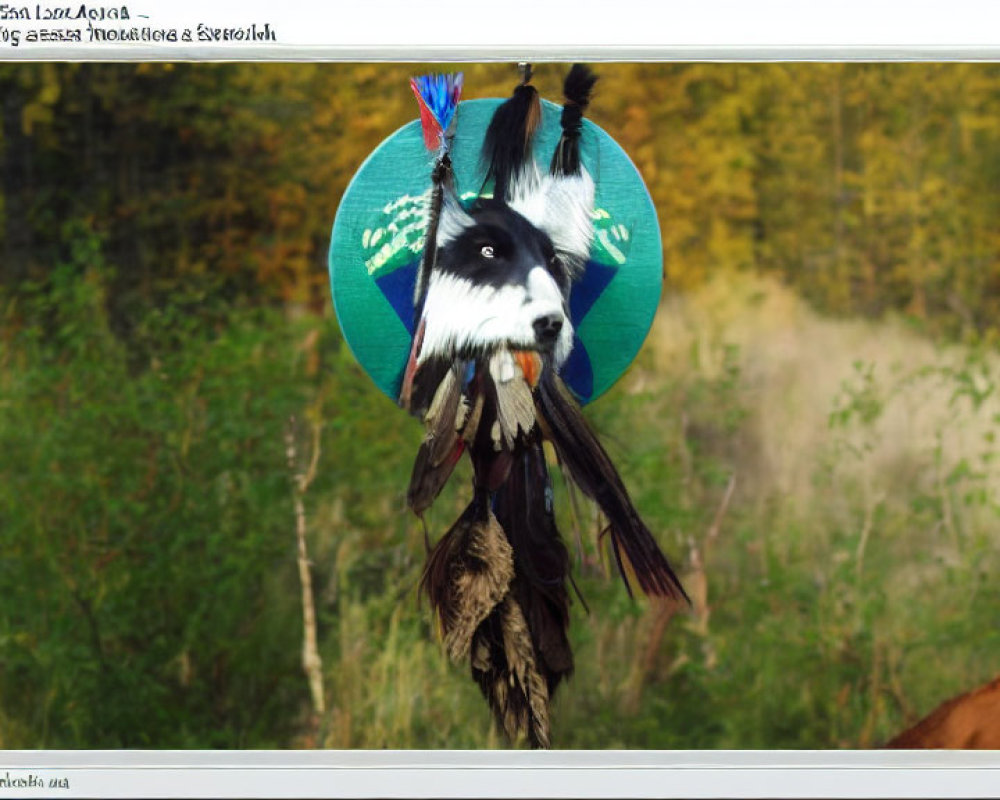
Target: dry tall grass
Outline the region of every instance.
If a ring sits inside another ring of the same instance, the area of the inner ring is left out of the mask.
[[[740,470],[755,479],[757,491],[795,499],[805,509],[830,498],[826,488],[819,499],[812,475],[817,456],[837,443],[863,451],[863,457],[850,465],[850,478],[867,486],[871,496],[891,499],[896,491],[912,489],[914,479],[933,491],[938,469],[951,472],[962,459],[978,460],[996,426],[1000,397],[993,391],[977,410],[955,393],[960,387],[946,372],[966,369],[969,352],[958,346],[942,347],[913,331],[900,319],[881,321],[828,319],[820,316],[793,292],[770,279],[729,274],[690,294],[668,297],[655,321],[648,346],[660,378],[699,369],[706,378],[719,375],[727,345],[734,347],[739,355],[743,400],[754,421],[751,433],[761,448]],[[862,373],[870,367],[878,387],[868,400],[880,406],[866,431],[832,431],[829,415],[848,400],[845,383],[862,392]],[[991,354],[982,360],[980,374],[970,375],[979,391],[988,391],[990,375],[1000,375],[1000,359]],[[1000,488],[1000,465],[984,465],[993,496]],[[941,444],[940,464],[927,461]],[[637,381],[656,380],[648,369]]]

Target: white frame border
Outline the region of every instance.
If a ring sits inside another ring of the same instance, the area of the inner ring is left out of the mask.
[[[0,751],[0,781],[35,776],[41,788],[0,789],[2,797],[124,798],[129,797],[375,798],[550,797],[556,798],[665,797],[707,798],[718,797],[972,798],[1000,796],[1000,751],[688,751],[343,751],[203,751]],[[49,780],[67,778],[69,789],[49,790]]]

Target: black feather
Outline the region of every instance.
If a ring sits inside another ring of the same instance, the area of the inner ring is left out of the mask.
[[[494,511],[498,521],[506,533],[514,553],[515,575],[511,590],[518,601],[527,620],[539,667],[547,682],[550,696],[563,678],[569,676],[573,669],[573,659],[567,632],[569,621],[569,597],[566,583],[569,575],[570,561],[568,552],[556,527],[552,506],[552,490],[541,442],[535,441],[523,447],[507,480],[494,496]]]
[[[642,589],[648,594],[688,599],[678,579],[649,530],[639,516],[615,467],[561,380],[552,370],[545,370],[536,392],[536,406],[543,429],[552,442],[572,478],[586,495],[596,502],[609,522],[612,545],[620,564],[619,546],[629,562]]]
[[[428,438],[422,443],[414,462],[407,494],[407,506],[419,517],[429,508],[440,493],[454,470],[464,450],[464,445],[455,435],[445,444],[440,444],[433,439]]]
[[[593,88],[598,78],[585,64],[574,64],[567,75],[564,84],[564,103],[561,116],[562,135],[557,145],[550,168],[551,173],[555,175],[574,175],[580,172],[579,142],[583,116],[590,101]]]
[[[496,491],[507,479],[514,461],[512,451],[501,437],[498,441],[494,437],[494,428],[498,418],[496,387],[489,376],[488,361],[478,360],[476,366],[477,381],[481,381],[481,389],[484,401],[481,419],[477,430],[471,438],[469,452],[473,467],[475,485],[490,492]]]
[[[407,496],[408,506],[420,516],[435,500],[453,471],[465,447],[458,427],[458,414],[462,398],[462,378],[465,368],[465,362],[456,362],[449,370],[445,371],[431,399],[425,418],[427,432],[415,459]]]
[[[508,661],[504,643],[502,609],[497,607],[476,631],[471,646],[471,674],[488,703],[498,729],[512,742],[516,742],[519,735],[527,735],[530,745],[534,748],[546,747],[548,743],[539,737],[536,726],[531,724],[531,704],[526,691],[516,680],[512,680],[512,668]]]
[[[459,460],[462,452],[461,447],[455,447],[450,456],[436,464],[432,464],[430,447],[426,441],[421,446],[415,459],[407,494],[407,506],[420,517],[431,506],[447,482]]]
[[[406,406],[412,415],[421,419],[427,414],[436,392],[445,376],[453,367],[452,361],[444,358],[436,357],[430,357],[415,371]]]

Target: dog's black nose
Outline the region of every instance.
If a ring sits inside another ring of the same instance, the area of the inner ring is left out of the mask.
[[[553,343],[559,334],[563,325],[563,320],[561,315],[555,314],[546,314],[536,318],[533,322],[533,326],[537,340],[541,343]]]

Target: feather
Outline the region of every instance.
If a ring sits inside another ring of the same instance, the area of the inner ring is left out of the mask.
[[[450,130],[461,94],[463,86],[463,73],[435,74],[411,78],[410,84],[418,103],[425,146],[432,151],[447,147],[447,140],[451,134]]]
[[[489,371],[496,398],[497,422],[498,435],[494,437],[497,441],[501,436],[507,449],[513,448],[516,442],[531,432],[535,425],[535,413],[532,392],[512,354],[506,350],[499,350],[490,358]]]
[[[537,668],[546,680],[549,694],[553,693],[561,680],[572,673],[573,657],[567,634],[569,623],[569,597],[566,583],[570,567],[569,555],[556,526],[552,504],[552,487],[541,442],[536,439],[521,450],[506,482],[497,492],[494,501],[494,512],[513,548],[515,567],[515,578],[510,589],[526,617],[536,655]]]
[[[416,365],[413,370],[408,385],[404,379],[404,391],[401,395],[401,404],[413,415],[421,419],[425,418],[435,395],[446,375],[454,367],[450,360],[439,357],[430,357]],[[417,335],[422,337],[423,329],[422,325],[418,328]]]
[[[440,493],[461,457],[465,447],[463,441],[457,440],[440,458],[437,463],[431,463],[431,445],[427,442],[421,445],[414,463],[407,495],[407,505],[417,516],[421,515],[429,508]]]
[[[484,405],[484,398],[482,392],[477,392],[471,401],[467,403],[468,410],[462,424],[462,438],[467,444],[471,444],[474,440],[478,431]]]
[[[553,175],[575,175],[580,173],[579,139],[582,127],[582,119],[589,102],[597,77],[586,65],[574,64],[567,75],[564,84],[564,102],[561,118],[562,134],[553,156],[550,171]]]
[[[425,332],[425,320],[421,319],[415,332],[411,345],[411,349],[403,375],[399,400],[399,405],[406,410],[411,410],[413,385],[418,369],[418,360]]]
[[[608,520],[613,549],[623,577],[628,584],[621,558],[622,554],[626,557],[642,589],[650,595],[689,599],[654,538],[639,516],[616,469],[559,377],[550,370],[544,374],[535,395],[539,423],[546,437],[550,439],[573,480],[587,496],[596,502]]]
[[[434,501],[447,481],[465,448],[465,442],[460,436],[459,416],[462,412],[461,382],[458,376],[464,369],[464,364],[459,364],[446,371],[425,414],[427,432],[415,459],[407,496],[408,505],[418,515],[422,514]]]
[[[502,450],[489,461],[489,467],[485,473],[485,480],[484,485],[489,491],[494,492],[498,490],[507,479],[514,464],[514,459],[512,454],[507,450]]]
[[[425,423],[428,429],[426,440],[429,446],[430,463],[435,466],[440,464],[445,454],[453,449],[458,437],[459,414],[461,407],[461,388],[454,368],[445,373],[425,417]]]
[[[501,611],[504,650],[510,671],[512,692],[517,691],[523,698],[523,702],[516,705],[518,712],[514,717],[526,733],[533,747],[549,748],[550,744],[548,707],[550,699],[547,684],[537,667],[534,648],[526,619],[520,606],[509,594],[504,600]],[[522,710],[526,705],[527,713]]]
[[[431,551],[421,584],[438,615],[447,652],[454,661],[460,660],[470,652],[475,631],[506,596],[514,571],[511,547],[493,514],[479,500],[474,500],[459,519]]]
[[[477,415],[475,407],[463,435],[469,446],[469,451],[473,466],[475,485],[494,493],[506,480],[513,463],[512,449],[506,444],[498,416],[498,398],[495,384],[489,377],[489,363],[477,360],[474,380],[471,385],[483,400]],[[471,421],[474,414],[477,425],[473,431]]]
[[[541,374],[542,366],[542,359],[536,351],[527,351],[519,350],[512,353],[514,357],[521,369],[523,375],[529,386],[533,389],[536,387]]]
[[[461,73],[444,75],[429,75],[411,79],[410,84],[418,103],[425,146],[437,155],[432,175],[432,189],[428,217],[428,225],[424,251],[415,284],[414,297],[415,316],[419,318],[429,275],[435,264],[437,252],[437,233],[442,209],[447,193],[454,194],[451,158],[448,152],[453,134],[458,102],[462,91],[463,77]]]
[[[546,748],[550,746],[550,730],[548,708],[550,699],[546,682],[538,670],[530,635],[523,612],[514,598],[509,593],[503,601],[476,630],[473,638],[471,663],[472,673],[490,707],[497,725],[510,741],[515,742],[527,738],[533,748]]]

